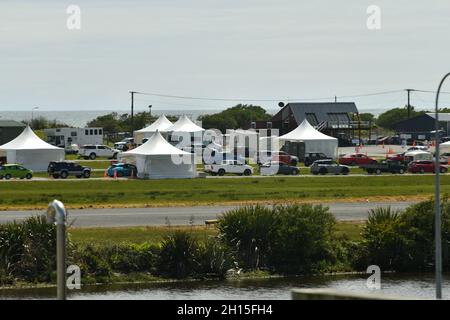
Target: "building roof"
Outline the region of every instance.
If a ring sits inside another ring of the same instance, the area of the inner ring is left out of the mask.
[[[354,102],[309,102],[305,103],[291,103],[287,104],[285,108],[290,108],[292,112],[297,123],[298,124],[302,123],[305,118],[307,113],[313,113],[319,123],[325,121],[331,120],[329,117],[328,113],[357,113],[358,110]],[[282,112],[283,110],[279,111]]]
[[[50,144],[49,144],[38,137],[28,125],[22,133],[13,140],[5,144],[0,146],[0,149],[5,150],[51,150],[55,149],[64,150]]]
[[[0,120],[0,127],[21,127],[23,128],[27,126],[24,123],[12,120]]]

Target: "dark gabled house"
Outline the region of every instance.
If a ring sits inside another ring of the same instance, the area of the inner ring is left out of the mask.
[[[0,120],[0,145],[2,145],[14,139],[25,129],[26,125],[20,122],[15,121],[11,120]]]
[[[282,107],[280,111],[276,113],[270,121],[255,121],[250,124],[248,128],[261,129],[278,129],[280,136],[295,129],[305,118],[314,127],[325,134],[339,138],[348,140],[355,136],[355,131],[362,130],[367,130],[370,123],[364,122],[353,121],[353,116],[358,114],[358,110],[354,102],[308,102],[306,103],[290,103]]]
[[[434,139],[435,133],[435,113],[425,113],[420,115],[404,120],[398,122],[394,125],[394,129],[399,136],[404,139],[423,140],[430,140]],[[450,113],[439,113],[439,128],[441,131],[441,136],[450,136]]]

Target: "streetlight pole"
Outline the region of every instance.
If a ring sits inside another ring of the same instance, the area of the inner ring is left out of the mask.
[[[34,110],[36,110],[40,108],[38,107],[33,107],[32,110],[31,125],[32,128],[34,117]]]
[[[134,94],[137,92],[131,91],[130,90],[131,98],[131,133],[132,137],[134,133]]]
[[[57,200],[53,200],[49,205],[47,211],[47,222],[51,224],[53,223],[56,224],[57,230],[57,296],[57,300],[66,300],[66,223],[67,215],[66,210],[63,203]]]
[[[440,198],[440,159],[439,136],[439,121],[438,104],[440,91],[443,84],[447,77],[449,77],[450,73],[447,73],[443,78],[440,83],[436,94],[435,111],[435,138],[436,142],[435,155],[435,262],[436,299],[442,299],[442,245],[441,234],[442,232],[441,227],[442,223],[441,221]]]

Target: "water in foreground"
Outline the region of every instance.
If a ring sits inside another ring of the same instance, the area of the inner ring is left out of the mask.
[[[202,299],[247,299],[251,300],[256,299],[269,300],[290,299],[290,291],[294,288],[328,288],[356,292],[375,292],[366,287],[366,275],[347,275],[335,276],[324,276],[249,280],[231,281],[216,281],[140,284],[89,286],[84,286],[80,291],[72,291],[68,294],[70,299],[164,299],[179,300]],[[382,276],[382,286],[381,293],[392,295],[434,299],[434,280],[433,275],[429,274],[400,275],[391,274]],[[55,288],[43,288],[41,289],[16,289],[0,290],[0,299],[51,299],[55,297]],[[443,285],[443,293],[444,299],[450,299],[450,279],[445,279]]]

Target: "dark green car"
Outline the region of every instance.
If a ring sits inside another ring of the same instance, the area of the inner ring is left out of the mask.
[[[0,179],[6,178],[4,179],[18,178],[22,179],[26,178],[27,179],[31,179],[33,176],[33,171],[27,169],[20,165],[16,164],[5,164],[0,166]]]

